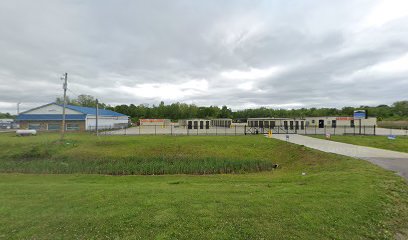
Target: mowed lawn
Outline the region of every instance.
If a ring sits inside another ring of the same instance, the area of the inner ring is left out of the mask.
[[[357,145],[372,147],[390,150],[404,152],[408,152],[408,136],[396,136],[396,140],[387,139],[389,138],[386,136],[345,136],[331,136],[329,140],[340,142],[352,144]],[[325,139],[325,136],[312,136],[318,138]]]
[[[0,136],[0,145],[8,147],[0,152],[0,219],[0,239],[255,239],[393,239],[397,233],[408,230],[408,186],[402,178],[367,162],[317,151],[273,139],[267,139],[260,136],[203,137],[129,136],[97,138],[86,134],[68,135],[66,141],[59,146],[55,141],[58,135],[46,134],[35,137],[19,138],[8,134]],[[187,170],[183,168],[175,168],[179,171],[197,171],[197,165],[184,165],[187,160],[207,163],[205,172],[214,165],[214,160],[223,161],[225,167],[231,167],[234,162],[258,161],[268,166],[267,161],[281,165],[276,169],[258,169],[253,165],[237,164],[233,173],[225,174],[206,174],[200,171],[195,174],[165,174],[162,169],[170,169],[172,165],[188,166]],[[124,175],[128,170],[119,171],[120,167],[131,168],[131,162],[136,160],[134,171],[147,165],[137,165],[141,161],[159,163],[154,170],[163,175]],[[88,171],[93,172],[95,164],[106,170],[106,174],[83,174]],[[74,172],[70,174],[44,174],[59,169],[63,172]],[[45,172],[40,174],[18,172],[30,172],[27,167],[34,167],[33,172]],[[125,161],[127,165],[113,164],[115,160],[119,162]],[[44,154],[44,148],[51,148],[48,153]],[[139,154],[138,158],[131,158],[133,154]],[[52,164],[43,164],[46,159]],[[182,163],[177,162],[177,158],[181,158]],[[17,156],[25,157],[18,161]]]

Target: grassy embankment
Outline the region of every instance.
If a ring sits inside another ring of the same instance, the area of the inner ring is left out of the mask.
[[[19,137],[9,134],[0,136],[0,145],[3,149],[0,153],[0,171],[5,172],[40,173],[89,173],[118,175],[137,174],[201,174],[257,172],[272,170],[274,164],[282,159],[293,161],[299,153],[293,145],[294,152],[285,152],[279,151],[272,155],[269,153],[282,147],[282,142],[272,142],[265,146],[265,139],[250,137],[232,138],[188,137],[154,136],[139,136],[135,137],[123,136],[106,136],[99,138],[86,134],[77,134],[69,135],[61,145],[58,134],[42,134],[32,137]]]
[[[243,174],[136,176],[113,176],[90,174],[34,174],[0,173],[0,239],[54,239],[58,238],[101,239],[328,239],[393,239],[396,232],[408,230],[408,186],[403,179],[368,162],[320,152],[272,139],[255,136],[225,137],[104,137],[99,140],[90,135],[68,135],[67,140],[70,144],[55,145],[56,135],[45,135],[27,138],[19,138],[8,135],[0,135],[0,146],[5,146],[0,153],[0,172],[97,172],[115,174],[138,172],[146,167],[138,166],[140,162],[152,163],[155,167],[145,173],[159,172],[180,161],[195,173],[203,174],[202,167],[196,168],[197,164],[210,158],[212,167],[218,168],[213,161],[239,162],[241,166],[247,166],[246,161],[278,163],[281,167],[275,170]],[[245,172],[264,170],[251,167],[247,170],[238,168],[234,172]],[[185,161],[199,161],[189,166]]]
[[[372,147],[390,150],[404,152],[408,152],[408,137],[404,136],[397,136],[395,140],[391,140],[386,137],[388,136],[339,136],[331,136],[330,139],[332,141],[347,143],[356,145]],[[325,139],[325,136],[311,136],[322,139]]]

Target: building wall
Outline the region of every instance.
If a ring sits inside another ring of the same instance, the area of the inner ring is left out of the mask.
[[[140,119],[140,125],[143,126],[170,126],[171,124],[171,123],[170,119]]]
[[[61,121],[20,121],[20,129],[28,129],[30,123],[31,124],[40,124],[40,129],[37,130],[39,131],[49,131],[48,128],[48,124],[57,124],[61,125],[62,124]],[[78,124],[79,126],[79,130],[77,131],[84,131],[86,130],[85,125],[85,121],[66,121],[66,125],[71,123]],[[55,131],[60,131],[58,130],[52,130]]]
[[[191,125],[191,129],[197,129],[194,127],[196,122],[197,125],[196,125],[198,129],[206,129],[206,126],[211,127],[211,120],[205,119],[182,119],[180,120],[179,121],[179,126],[182,127],[188,128],[189,124],[190,121]],[[203,128],[200,128],[200,122],[202,122],[203,126]]]
[[[305,126],[305,121],[304,119],[284,118],[249,118],[247,122],[247,126],[251,127],[268,128],[280,127],[295,128],[298,126],[297,130],[298,129],[303,129]]]
[[[228,119],[222,118],[224,119],[212,119],[211,122],[211,126],[222,127],[231,127],[232,121],[232,119]]]
[[[352,124],[351,121],[354,121],[354,126],[359,126],[360,122],[358,119],[354,119],[353,117],[332,117],[328,116],[330,117],[306,117],[306,125],[310,127],[319,127],[319,120],[323,120],[324,122],[324,126],[329,127],[333,127],[333,121],[336,121],[336,127],[341,127],[345,126],[350,128]],[[361,119],[361,126],[373,126],[377,125],[377,119],[372,117],[365,119]]]
[[[63,107],[60,106],[55,104],[50,104],[52,105],[47,105],[37,109],[30,110],[26,112],[23,113],[25,114],[62,114],[63,112]],[[84,114],[79,112],[66,108],[66,114]]]
[[[129,123],[129,120],[127,116],[115,117],[102,116],[98,116],[98,128],[101,129],[107,129],[116,128],[127,127]],[[86,130],[94,130],[96,127],[96,116],[92,115],[88,115],[86,118],[86,123],[85,121],[86,126]]]

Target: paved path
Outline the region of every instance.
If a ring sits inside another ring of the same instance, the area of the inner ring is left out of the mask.
[[[306,146],[315,149],[327,152],[339,154],[356,158],[363,159],[369,161],[386,169],[394,171],[408,180],[408,153],[405,153],[369,147],[360,146],[314,138],[301,135],[291,134],[293,135],[289,135],[289,142]],[[272,136],[275,138],[286,141],[286,134],[276,134]]]

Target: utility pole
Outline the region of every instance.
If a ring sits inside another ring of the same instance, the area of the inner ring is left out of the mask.
[[[19,106],[21,103],[22,102],[18,102],[17,105],[17,115],[21,114],[20,113],[20,110]]]
[[[96,135],[99,136],[98,127],[98,122],[99,108],[98,99],[96,99]]]
[[[67,82],[67,73],[65,73],[62,79],[64,80],[63,87],[64,92],[63,99],[63,108],[62,119],[61,136],[61,140],[63,140],[65,132],[65,123],[66,115],[65,117],[66,109],[66,100]]]

